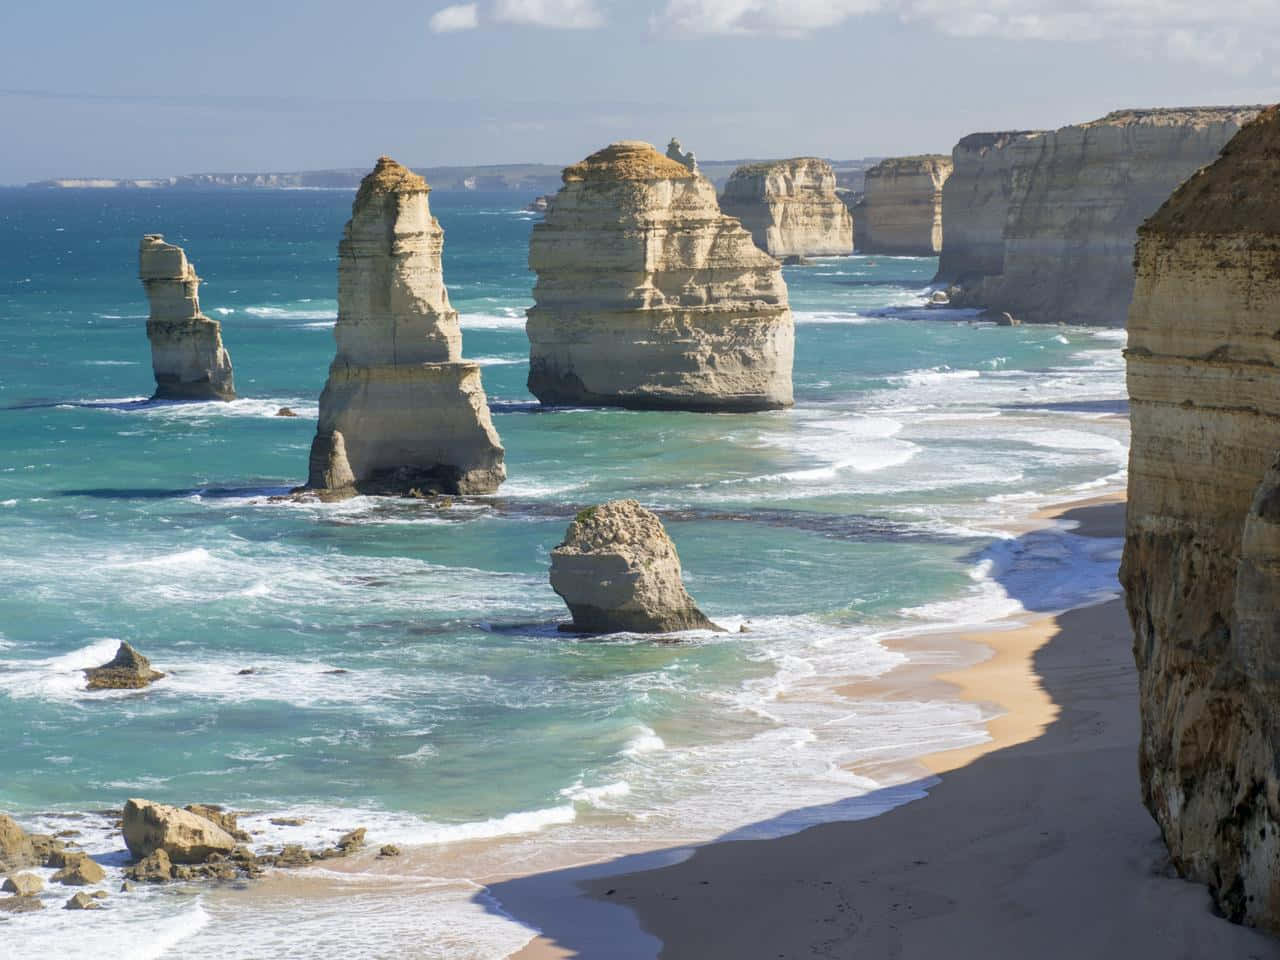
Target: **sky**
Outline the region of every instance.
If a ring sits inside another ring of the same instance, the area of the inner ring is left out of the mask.
[[[384,152],[412,166],[517,162],[571,163],[615,139],[640,138],[662,145],[674,135],[705,160],[817,155],[835,159],[946,152],[967,132],[1046,128],[1084,121],[1123,107],[1272,102],[1280,99],[1280,0],[757,0],[370,0],[218,0],[156,5],[135,0],[63,0],[57,3],[0,1],[0,185],[57,177],[149,177],[198,172],[279,171],[369,167]]]

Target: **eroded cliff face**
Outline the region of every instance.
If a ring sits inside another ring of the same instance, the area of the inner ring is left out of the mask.
[[[976,266],[959,273],[948,254],[939,280],[961,279],[964,292],[952,302],[1009,312],[1022,321],[1123,326],[1134,289],[1133,246],[1138,228],[1190,174],[1215,159],[1222,147],[1258,109],[1247,106],[1117,111],[1098,120],[1039,134],[1013,136],[1001,149],[990,151],[973,177],[978,181],[974,194],[1008,199],[1001,260],[997,265],[988,216],[982,216],[976,254],[968,254],[958,238],[960,263],[972,258],[986,274],[979,277]],[[961,207],[954,212],[961,222],[978,222]],[[985,205],[991,217],[998,213],[998,201]],[[944,206],[944,220],[950,221],[954,210]]]
[[[623,140],[564,170],[563,183],[543,222],[533,227],[528,263],[538,275],[526,326],[530,341],[529,390],[544,403],[720,411],[770,410],[791,405],[794,328],[779,263],[757,248],[738,220],[722,215],[711,182],[640,141]]]
[[[426,180],[384,156],[361,184],[339,250],[337,349],[321,399],[317,434],[311,450],[308,488],[332,492],[403,493],[414,489],[469,494],[492,492],[505,479],[504,452],[493,426],[477,365],[461,359],[461,332],[442,279],[443,231],[430,212]]]
[[[139,254],[139,274],[149,300],[150,314],[147,323],[147,334],[152,350],[153,370],[157,385],[153,400],[226,401],[235,399],[231,360],[221,340],[221,324],[201,314],[198,296],[200,280],[181,247],[164,242],[163,235],[151,234],[142,238]]]
[[[942,195],[945,184],[952,172],[952,158],[944,155],[925,155],[887,159],[865,173],[863,201],[859,207],[861,214],[856,223],[858,252],[916,256],[933,256],[943,249]]]
[[[1208,884],[1220,909],[1230,919],[1280,931],[1280,562],[1280,190],[1280,115],[1274,107],[1243,128],[1211,167],[1191,177],[1138,232],[1136,285],[1129,320],[1128,374],[1132,423],[1127,539],[1121,573],[1135,635],[1142,724],[1140,767],[1144,800],[1162,829],[1174,863],[1186,877]]]
[[[847,206],[836,193],[836,177],[829,163],[817,158],[795,158],[776,162],[741,166],[734,170],[720,199],[720,207],[725,214],[738,218],[751,235],[757,246],[773,257],[841,255],[852,253],[854,244],[853,222]]]

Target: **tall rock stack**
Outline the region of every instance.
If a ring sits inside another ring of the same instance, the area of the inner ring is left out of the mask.
[[[828,161],[810,157],[740,166],[730,176],[720,201],[722,212],[739,219],[750,232],[756,245],[773,257],[840,255],[852,253],[854,243],[853,222],[847,206],[836,193],[836,177]]]
[[[478,365],[461,359],[461,334],[456,311],[450,305],[442,274],[443,231],[429,209],[426,180],[385,156],[361,183],[339,249],[337,349],[321,399],[317,432],[311,451],[308,488],[337,493],[404,493],[414,490],[472,494],[493,492],[505,477],[504,452],[491,420]]]
[[[997,273],[979,277],[969,270],[953,303],[1007,312],[1024,321],[1123,326],[1134,289],[1133,247],[1138,226],[1160,206],[1173,190],[1200,167],[1213,161],[1227,141],[1258,111],[1253,107],[1209,107],[1117,111],[1095,121],[1038,134],[1015,136],[982,167],[982,176],[990,182],[977,191],[1009,195],[1002,259]],[[944,209],[950,246],[953,205]],[[950,256],[939,279],[954,280]],[[983,257],[984,269],[995,269],[994,254]]]
[[[153,400],[226,401],[235,399],[231,360],[222,342],[220,323],[201,314],[198,296],[200,280],[181,247],[165,242],[160,233],[143,236],[139,252],[139,275],[149,300],[150,310],[146,331],[152,348],[153,371],[157,385]]]
[[[1280,932],[1280,463],[1280,112],[1272,107],[1238,133],[1214,165],[1191,177],[1138,232],[1136,288],[1129,319],[1128,375],[1132,420],[1128,522],[1121,576],[1135,633],[1134,650],[1139,672],[1141,717],[1140,770],[1145,802],[1159,824],[1177,869],[1185,876],[1208,885],[1226,917]]]
[[[563,184],[544,221],[533,228],[528,263],[538,275],[527,324],[531,350],[528,389],[544,403],[710,411],[751,411],[791,406],[794,327],[779,263],[757,248],[738,220],[722,215],[711,182],[641,141],[625,141],[609,146],[563,171]]]
[[[888,159],[865,172],[864,199],[858,209],[862,212],[855,225],[858,252],[910,256],[935,256],[943,247],[942,191],[952,171],[952,158],[944,155],[923,155]]]

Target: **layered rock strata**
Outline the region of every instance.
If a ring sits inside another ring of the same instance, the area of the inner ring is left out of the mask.
[[[745,165],[733,170],[719,202],[724,213],[738,218],[749,231],[758,247],[776,258],[851,254],[854,246],[853,220],[848,208],[836,191],[836,177],[829,163],[818,158],[806,157],[767,163]]]
[[[146,331],[152,348],[153,370],[157,386],[153,399],[200,401],[235,399],[231,360],[221,340],[221,324],[201,314],[198,296],[199,279],[181,247],[164,242],[162,234],[148,234],[142,238],[139,254],[139,274],[151,307]]]
[[[680,562],[674,545],[658,517],[633,500],[613,501],[582,511],[568,529],[564,541],[551,552],[551,587],[566,601],[574,621],[561,629],[587,633],[633,632],[664,633],[695,629],[719,629],[699,610],[683,585]]]
[[[533,227],[528,263],[538,275],[527,323],[530,346],[529,390],[544,403],[719,411],[763,410],[791,406],[794,327],[779,263],[757,248],[738,220],[722,215],[711,182],[642,142],[623,140],[564,170],[563,185],[543,222]]]
[[[960,262],[974,258],[987,273],[979,276],[975,265],[962,272],[946,252],[940,280],[961,279],[962,290],[952,303],[1008,312],[1025,321],[1123,326],[1134,289],[1133,248],[1138,228],[1190,174],[1215,159],[1220,149],[1258,109],[1249,106],[1116,111],[1098,120],[1043,133],[1009,136],[1001,147],[991,150],[973,177],[982,179],[973,192],[996,198],[977,218],[952,204],[944,209],[950,247],[952,219],[964,222],[960,235],[977,233],[982,240],[978,256],[960,253]],[[989,226],[1006,193],[1008,197],[1001,258],[997,263]]]
[[[442,274],[443,231],[429,210],[427,181],[384,156],[360,185],[339,249],[337,352],[321,397],[317,433],[311,450],[307,488],[330,493],[406,493],[414,489],[470,494],[493,492],[505,477],[504,452],[492,422],[478,365],[461,359],[461,334],[456,311],[450,305]]]
[[[946,182],[952,172],[952,158],[944,155],[921,155],[888,159],[866,171],[862,201],[856,209],[861,212],[856,224],[858,252],[911,256],[935,256],[943,247],[942,193]]]
[[[1162,831],[1174,864],[1185,877],[1207,884],[1225,917],[1280,932],[1280,461],[1280,113],[1273,107],[1242,129],[1212,166],[1190,178],[1138,232],[1136,285],[1129,320],[1128,374],[1132,419],[1128,521],[1121,574],[1135,635],[1142,728],[1139,762],[1144,799]]]

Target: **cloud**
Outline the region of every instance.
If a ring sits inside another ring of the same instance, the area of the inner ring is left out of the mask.
[[[479,21],[476,3],[450,5],[441,9],[431,16],[429,22],[430,30],[437,33],[474,29],[478,27]]]
[[[702,33],[776,33],[796,35],[835,25],[853,16],[878,11],[883,5],[881,0],[668,0],[664,9],[654,20],[655,25]]]
[[[604,25],[604,17],[593,0],[496,0],[493,6],[492,17],[494,21],[566,29],[587,29]]]

